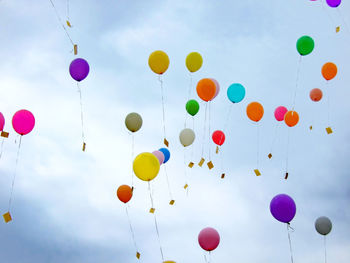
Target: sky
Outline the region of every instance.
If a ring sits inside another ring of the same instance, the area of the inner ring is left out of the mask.
[[[4,140],[3,154],[0,160],[0,207],[3,215],[7,210],[19,139],[11,125],[11,117],[18,109],[29,109],[37,119],[34,130],[22,138],[11,212],[14,221],[7,224],[0,222],[0,248],[1,262],[25,263],[38,262],[94,263],[139,262],[162,262],[153,216],[147,211],[151,207],[147,183],[134,178],[134,194],[128,208],[141,258],[137,261],[124,204],[116,198],[116,189],[123,184],[131,184],[132,152],[132,138],[124,124],[126,114],[137,111],[143,118],[143,126],[135,135],[135,154],[153,151],[163,147],[163,133],[161,93],[157,76],[148,67],[148,57],[155,50],[164,50],[170,58],[170,67],[163,76],[165,99],[165,123],[171,158],[162,168],[151,184],[164,259],[178,262],[205,262],[204,252],[198,244],[197,237],[201,229],[213,226],[221,236],[220,246],[211,253],[211,262],[290,262],[290,253],[286,226],[273,218],[269,210],[270,200],[279,193],[289,194],[296,202],[297,212],[291,224],[294,230],[291,234],[294,262],[316,263],[324,261],[323,237],[315,231],[314,222],[320,216],[329,216],[334,226],[327,238],[327,262],[347,263],[350,259],[350,188],[349,184],[350,126],[349,82],[350,34],[349,3],[345,1],[335,10],[318,1],[212,1],[202,0],[154,1],[69,1],[70,35],[78,45],[78,55],[90,63],[90,75],[81,83],[87,151],[81,152],[80,104],[76,84],[67,71],[74,57],[71,45],[57,18],[49,0],[17,1],[2,0],[0,4],[0,110],[6,118],[5,129],[11,136]],[[195,143],[186,149],[180,144],[178,136],[184,126],[186,114],[185,107],[189,88],[193,99],[200,101],[195,91],[196,82],[207,77],[216,79],[220,85],[220,94],[210,103],[210,130],[224,129],[226,140],[218,156],[207,130],[203,139],[205,103],[201,100],[199,113],[194,117]],[[296,90],[295,109],[300,116],[299,124],[291,129],[273,118],[274,109],[281,105],[291,108]],[[300,57],[295,48],[296,39],[309,34],[315,41],[315,51],[301,59],[298,85],[296,89],[296,76]],[[234,106],[225,95],[229,84],[240,82],[246,89],[246,98]],[[194,50],[203,56],[203,67],[191,77],[185,66],[185,57]],[[256,100],[264,106],[264,117],[257,125],[246,117],[246,105]],[[338,66],[338,75],[327,84],[321,74],[321,66],[330,60]],[[203,146],[206,160],[210,151],[214,169],[197,166]],[[321,88],[325,97],[317,104],[308,98],[312,88]],[[62,20],[67,20],[66,1],[53,1]],[[164,167],[165,165],[175,206],[169,206],[170,197]],[[257,157],[261,177],[256,177],[253,171],[257,165]],[[184,168],[189,161],[196,163],[193,169]],[[284,181],[287,157],[289,177]],[[324,131],[330,125],[334,132],[329,135]],[[340,33],[335,33],[336,25],[341,25]],[[185,182],[190,186],[188,192],[183,189]],[[273,155],[271,160],[266,157],[270,151]],[[223,171],[226,179],[219,178]]]

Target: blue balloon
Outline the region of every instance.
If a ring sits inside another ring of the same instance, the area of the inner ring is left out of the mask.
[[[230,101],[234,103],[237,103],[243,100],[245,96],[245,89],[242,84],[236,83],[234,83],[230,85],[227,91],[227,95]]]
[[[165,158],[163,163],[166,163],[170,158],[170,151],[166,148],[160,148],[159,151],[161,151],[164,155]]]

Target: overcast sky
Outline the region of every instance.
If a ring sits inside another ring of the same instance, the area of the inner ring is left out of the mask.
[[[49,0],[16,1],[2,0],[0,4],[0,110],[6,118],[5,130],[11,133],[4,143],[4,152],[0,161],[0,202],[1,214],[6,212],[15,165],[18,139],[11,125],[11,117],[19,109],[28,109],[35,115],[36,125],[31,134],[23,136],[11,213],[14,220],[8,224],[0,222],[0,261],[18,263],[51,262],[81,263],[162,262],[152,214],[148,213],[150,202],[146,183],[135,178],[135,191],[129,210],[141,259],[136,259],[124,205],[117,198],[115,192],[120,184],[131,184],[131,137],[124,125],[125,115],[136,111],[143,117],[143,127],[135,135],[135,153],[151,152],[163,146],[161,95],[157,76],[148,68],[148,55],[155,50],[164,50],[170,57],[170,67],[163,77],[165,91],[166,123],[171,159],[166,165],[175,205],[169,206],[170,197],[163,166],[152,185],[161,243],[165,259],[182,263],[205,262],[203,250],[198,245],[197,236],[201,229],[208,226],[216,228],[221,236],[221,243],[211,256],[212,262],[258,262],[271,263],[290,262],[290,255],[286,226],[273,218],[269,210],[269,202],[277,194],[286,193],[296,201],[297,213],[291,224],[295,230],[291,235],[295,262],[316,263],[324,261],[323,238],[315,231],[314,222],[319,216],[327,216],[333,221],[333,230],[327,237],[328,262],[346,263],[350,262],[350,188],[349,184],[350,126],[349,82],[350,38],[349,2],[344,1],[338,9],[332,9],[318,1],[252,1],[211,1],[201,0],[155,1],[92,1],[70,0],[70,36],[79,46],[79,55],[90,63],[90,75],[81,83],[83,98],[87,152],[81,152],[80,105],[76,84],[69,75],[68,68],[74,57],[71,45],[56,17]],[[184,127],[186,101],[191,79],[184,63],[186,56],[193,51],[201,52],[204,66],[193,75],[192,98],[199,99],[195,92],[195,84],[202,78],[209,77],[217,79],[221,87],[220,93],[211,104],[211,130],[225,129],[226,140],[221,149],[221,156],[215,154],[215,146],[206,134],[204,143],[206,160],[210,151],[215,168],[210,172],[205,164],[201,169],[197,164],[201,157],[205,105],[202,101],[200,111],[195,117],[196,142],[184,152],[177,136]],[[314,52],[302,58],[295,107],[300,116],[300,123],[292,129],[277,123],[273,116],[274,109],[280,105],[292,108],[299,57],[295,47],[296,40],[303,35],[311,35],[315,41]],[[233,106],[226,96],[227,88],[236,81],[246,87],[246,98],[240,103]],[[253,101],[258,101],[264,106],[265,114],[258,126],[250,121],[245,114],[246,106]],[[338,76],[327,85],[320,72],[323,64],[330,60],[338,65]],[[325,97],[318,103],[311,102],[308,95],[312,88],[322,88]],[[61,18],[66,21],[66,0],[55,2]],[[284,180],[289,132],[289,179]],[[184,168],[184,156],[186,162],[196,162],[194,169]],[[254,175],[259,154],[260,178]],[[335,133],[328,136],[325,130],[330,125]],[[188,195],[183,187],[186,182],[190,185]],[[221,171],[226,172],[226,179],[220,179]],[[336,25],[341,25],[340,33],[335,33]],[[266,156],[270,151],[274,155],[270,161]]]

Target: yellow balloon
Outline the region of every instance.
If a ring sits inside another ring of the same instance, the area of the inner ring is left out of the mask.
[[[148,62],[150,69],[157,74],[162,74],[168,69],[170,61],[168,56],[165,52],[158,50],[150,54]]]
[[[186,65],[187,69],[191,72],[195,72],[199,70],[201,68],[203,61],[202,56],[197,52],[191,52],[186,58]]]
[[[158,174],[160,167],[159,160],[154,154],[146,152],[140,154],[134,159],[133,166],[133,170],[136,176],[140,179],[144,181],[150,181],[154,179]]]

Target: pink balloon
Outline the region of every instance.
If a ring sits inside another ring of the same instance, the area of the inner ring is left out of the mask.
[[[217,248],[220,242],[220,235],[214,228],[208,227],[200,231],[199,235],[198,236],[198,240],[199,244],[202,248],[203,249],[207,251],[211,251]]]
[[[163,152],[159,151],[155,151],[151,153],[153,154],[158,158],[160,165],[163,164],[164,160],[165,160],[165,156],[164,156]]]
[[[0,111],[0,131],[4,131],[3,130],[5,123],[5,119],[2,113]]]
[[[280,106],[276,108],[274,114],[275,117],[277,121],[283,121],[284,119],[284,117],[288,110],[287,108],[283,106]]]
[[[12,124],[14,129],[17,133],[21,135],[25,135],[29,133],[33,130],[35,124],[35,120],[34,116],[30,111],[26,110],[18,110],[14,115],[12,119]]]
[[[217,80],[216,80],[212,78],[211,79],[215,84],[216,88],[216,92],[212,100],[218,95],[220,90],[220,86]]]

